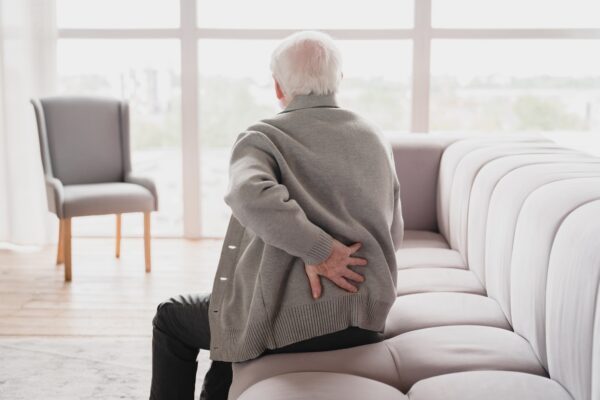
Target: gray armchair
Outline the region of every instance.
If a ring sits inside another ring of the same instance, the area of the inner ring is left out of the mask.
[[[71,219],[75,217],[111,214],[116,214],[116,257],[120,257],[121,213],[144,212],[144,240],[146,273],[151,271],[150,238],[150,212],[157,210],[158,198],[154,183],[149,179],[133,175],[131,171],[128,104],[118,100],[88,97],[47,97],[31,100],[36,116],[49,211],[53,212],[60,220],[57,264],[65,263],[65,281],[71,281]]]

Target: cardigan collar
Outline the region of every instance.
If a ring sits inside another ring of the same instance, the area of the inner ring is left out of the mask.
[[[327,107],[338,108],[339,106],[335,94],[331,93],[332,94],[320,95],[311,94],[301,95],[295,95],[285,109],[280,112],[280,114],[295,110],[309,108]]]

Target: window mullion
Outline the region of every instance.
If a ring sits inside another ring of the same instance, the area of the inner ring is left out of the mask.
[[[183,214],[184,238],[201,238],[201,185],[200,144],[198,130],[198,53],[196,25],[196,0],[180,0],[181,24],[181,85],[182,129],[182,168],[183,190]]]
[[[419,0],[415,1],[414,24],[413,57],[412,84],[412,109],[411,132],[428,132],[429,128],[429,99],[430,77],[431,37],[431,0]]]

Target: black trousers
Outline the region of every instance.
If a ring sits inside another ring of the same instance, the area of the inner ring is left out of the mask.
[[[210,333],[208,317],[208,308],[211,294],[199,294],[179,295],[159,304],[153,322],[152,355],[152,375],[150,400],[192,400],[194,396],[197,367],[196,359],[200,349],[210,350]],[[354,326],[343,330],[312,338],[275,349],[268,349],[262,354],[305,352],[333,350],[377,342],[383,340],[383,334]],[[210,367],[205,377],[200,396],[200,400],[226,400],[232,379],[232,368],[230,362],[212,360]]]

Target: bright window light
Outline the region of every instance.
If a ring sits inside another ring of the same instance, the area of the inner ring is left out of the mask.
[[[432,22],[434,27],[455,28],[600,28],[600,1],[596,0],[496,0],[433,0],[432,9]]]
[[[179,26],[179,0],[61,0],[57,0],[57,24],[59,28],[174,28]]]
[[[270,117],[280,111],[275,95],[269,64],[271,53],[279,41],[267,40],[215,40],[201,39],[199,43],[199,114],[202,155],[202,217],[205,234],[211,236],[224,236],[231,210],[222,200],[227,190],[229,153],[236,136],[253,123],[261,119]],[[355,40],[339,40],[337,43],[343,55],[344,65],[344,75],[338,97],[340,104],[361,114],[387,132],[407,131],[410,115],[410,93],[411,45],[410,41],[384,40],[377,41]]]
[[[182,230],[181,143],[181,96],[179,44],[177,40],[162,39],[136,40],[102,39],[61,39],[58,43],[59,93],[92,96],[105,96],[127,100],[130,105],[130,115],[133,171],[154,178],[159,196],[159,211],[153,214],[153,232],[159,235],[180,235]],[[96,223],[87,222],[74,225],[74,233],[86,235],[114,234],[114,216],[95,217]],[[142,234],[143,228],[141,214],[129,215],[124,215],[123,234]]]
[[[600,57],[593,57],[592,54],[600,54],[600,42],[583,40],[434,40],[432,51],[431,130],[436,131],[471,130],[488,132],[500,131],[514,132],[523,131],[591,131],[600,129]]]
[[[406,28],[412,27],[413,15],[413,0],[372,0],[367,2],[359,1],[333,0],[309,0],[290,2],[285,2],[278,0],[255,0],[251,1],[243,0],[198,0],[198,25],[203,28],[235,28],[284,29],[367,29]]]

